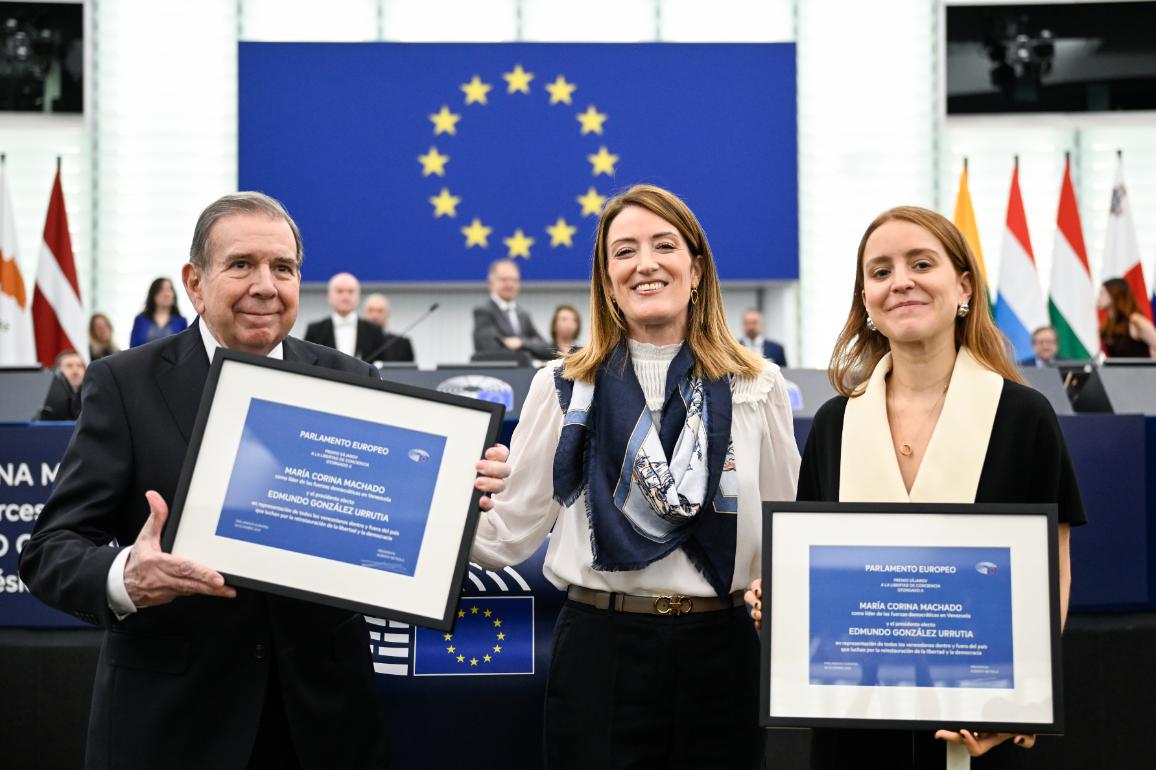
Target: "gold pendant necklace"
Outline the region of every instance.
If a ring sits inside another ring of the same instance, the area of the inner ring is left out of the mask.
[[[937,408],[944,402],[947,391],[950,384],[950,375],[940,396],[927,412],[925,417],[930,418]],[[910,458],[913,454],[913,449],[910,443],[906,442],[900,442],[898,449],[899,454],[905,458]]]

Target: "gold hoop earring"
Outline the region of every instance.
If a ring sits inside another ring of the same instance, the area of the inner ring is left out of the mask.
[[[690,294],[690,301],[693,306],[698,303],[699,293],[697,287],[692,287]]]

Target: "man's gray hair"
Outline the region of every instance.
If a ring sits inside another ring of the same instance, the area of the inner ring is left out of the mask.
[[[299,272],[303,261],[303,246],[299,228],[282,204],[277,200],[263,193],[251,191],[245,191],[222,196],[205,208],[197,220],[190,249],[190,263],[203,270],[208,268],[210,263],[209,238],[212,227],[221,218],[237,214],[263,214],[272,218],[285,220],[292,231],[296,248],[296,265]]]

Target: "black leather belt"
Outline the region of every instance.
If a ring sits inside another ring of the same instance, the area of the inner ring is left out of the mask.
[[[724,610],[744,605],[743,592],[738,590],[726,597],[693,597],[676,594],[645,596],[595,590],[571,584],[567,593],[568,599],[603,610],[612,609],[619,612],[673,616],[685,615],[694,612],[703,612]]]

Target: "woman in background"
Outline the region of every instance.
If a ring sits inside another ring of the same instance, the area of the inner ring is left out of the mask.
[[[1025,385],[1007,353],[1008,343],[994,325],[975,258],[957,228],[938,213],[915,207],[898,207],[880,214],[867,229],[859,246],[852,306],[829,363],[829,376],[839,395],[818,409],[803,453],[797,500],[830,502],[1055,503],[1059,514],[1059,577],[1061,618],[1066,617],[1070,586],[1069,529],[1086,521],[1069,452],[1048,399]],[[898,730],[813,730],[812,770],[829,770],[880,764],[896,769],[943,770],[946,761],[944,741],[960,744],[976,757],[1014,736],[1016,744],[1029,749],[1035,737],[942,730],[934,734]],[[761,619],[761,580],[746,595],[757,624]]]
[[[553,346],[559,355],[565,355],[573,351],[576,346],[576,342],[581,330],[581,320],[577,310],[569,305],[559,305],[554,312],[550,327]]]
[[[135,318],[130,338],[130,347],[135,347],[183,331],[188,325],[186,319],[181,316],[178,307],[176,293],[170,280],[162,277],[154,280],[149,288],[144,311]]]
[[[94,361],[120,351],[113,338],[113,330],[109,318],[104,313],[94,313],[90,319],[89,328],[89,339],[90,361]]]
[[[1111,278],[1103,283],[1097,301],[1097,307],[1104,313],[1099,330],[1104,353],[1109,357],[1126,357],[1139,358],[1156,357],[1156,328],[1140,311],[1129,284],[1123,278]]]

